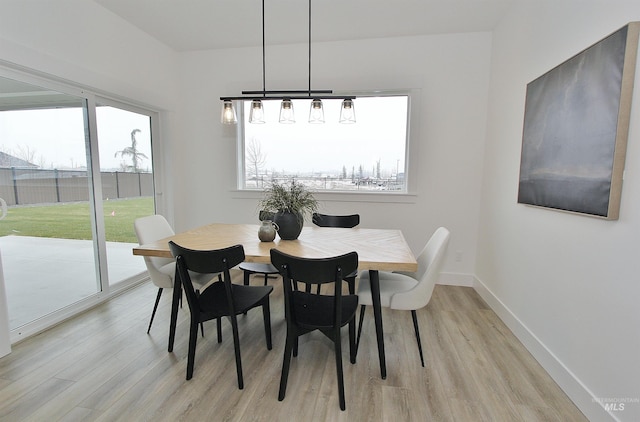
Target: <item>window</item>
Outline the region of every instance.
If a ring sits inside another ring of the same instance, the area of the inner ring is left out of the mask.
[[[384,191],[407,192],[407,183],[405,175],[408,135],[409,95],[389,95],[357,97],[354,101],[356,124],[338,124],[341,100],[337,99],[323,100],[325,124],[308,124],[311,100],[293,100],[296,123],[290,124],[279,124],[280,101],[273,100],[263,101],[265,124],[248,124],[250,101],[244,101],[239,122],[240,138],[243,142],[242,168],[239,189],[260,190],[271,182],[295,179],[316,190],[337,191]]]

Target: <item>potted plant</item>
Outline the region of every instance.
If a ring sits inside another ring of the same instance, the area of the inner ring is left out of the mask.
[[[318,202],[305,185],[292,179],[291,182],[282,183],[274,182],[264,191],[264,196],[260,203],[261,216],[265,213],[273,212],[273,220],[279,227],[278,234],[281,239],[286,240],[290,240],[297,239],[302,229],[305,217],[317,211],[318,211]]]

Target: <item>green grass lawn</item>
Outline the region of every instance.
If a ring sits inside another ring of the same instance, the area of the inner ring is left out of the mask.
[[[49,205],[39,205],[20,207],[10,207],[5,219],[0,221],[0,236],[15,235],[86,240],[92,239],[89,202],[79,202]],[[133,228],[133,223],[136,218],[154,213],[154,205],[152,197],[130,199],[110,200],[103,201],[106,241],[137,243],[137,239]]]

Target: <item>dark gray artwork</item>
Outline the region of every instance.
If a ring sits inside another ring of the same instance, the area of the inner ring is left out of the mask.
[[[615,181],[614,173],[619,173],[620,185],[622,169],[615,172],[616,148],[626,149],[626,137],[628,129],[628,118],[620,120],[620,112],[629,114],[630,96],[628,105],[621,104],[621,95],[625,89],[633,89],[624,82],[625,56],[632,55],[635,64],[635,54],[626,53],[629,24],[621,29],[528,84],[526,99],[518,198],[518,202],[533,205],[609,218],[617,218],[617,207],[612,216],[611,209],[612,185]],[[627,124],[622,130],[624,139],[620,139],[620,121]]]

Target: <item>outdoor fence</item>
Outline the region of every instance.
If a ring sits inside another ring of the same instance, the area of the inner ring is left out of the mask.
[[[62,170],[29,169],[12,167],[13,168],[0,168],[0,198],[4,199],[8,205],[24,205],[46,203],[89,201],[89,180],[86,171]],[[104,199],[131,198],[149,196],[153,196],[153,173],[143,173],[115,172],[101,172],[102,195]]]

